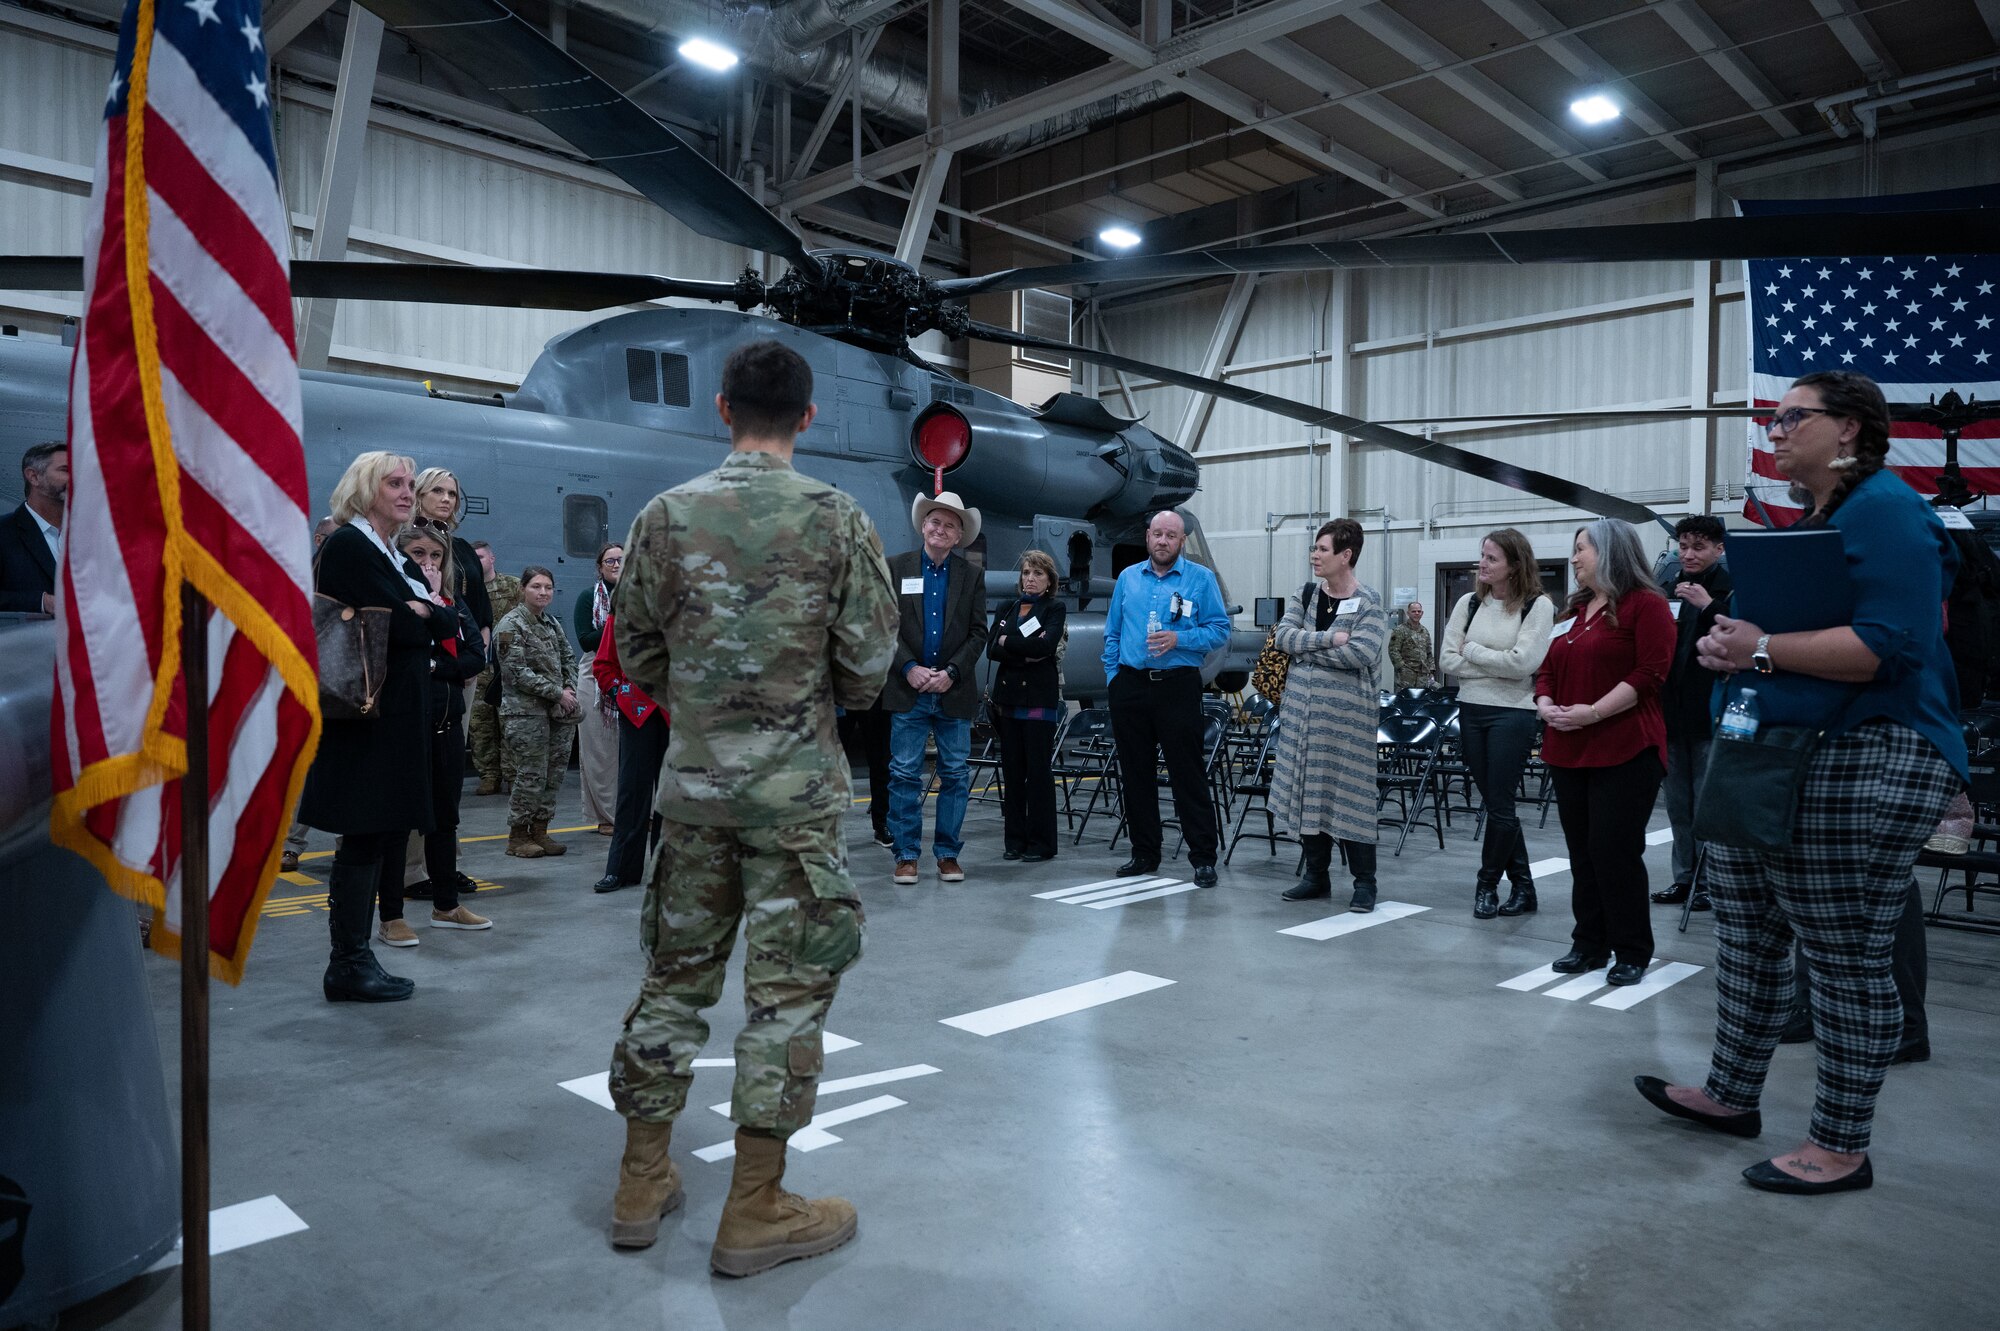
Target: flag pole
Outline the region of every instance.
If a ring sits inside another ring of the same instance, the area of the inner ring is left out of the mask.
[[[208,924],[209,854],[208,601],[190,582],[181,586],[181,654],[185,701],[187,770],[181,782],[181,1005],[182,1325],[185,1331],[207,1331],[210,1325],[209,1160],[209,1077]]]

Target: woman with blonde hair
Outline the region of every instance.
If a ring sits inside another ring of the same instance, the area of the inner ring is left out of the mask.
[[[1516,809],[1517,788],[1534,743],[1537,719],[1534,698],[1534,677],[1546,654],[1555,615],[1554,602],[1544,594],[1532,547],[1526,535],[1509,527],[1488,533],[1482,541],[1476,585],[1450,612],[1439,657],[1439,666],[1458,686],[1462,751],[1482,801],[1485,816],[1481,861],[1475,884],[1474,917],[1482,919],[1535,912],[1537,904],[1524,833]],[[1497,886],[1504,873],[1512,888],[1505,905],[1498,901]]]
[[[299,822],[341,835],[327,890],[332,955],[322,983],[327,1001],[397,1001],[411,996],[413,983],[384,973],[368,944],[383,859],[391,853],[400,859],[408,831],[433,831],[430,742],[433,725],[429,695],[431,647],[455,631],[456,617],[445,612],[420,570],[390,544],[411,517],[415,502],[414,464],[410,458],[377,451],[357,456],[335,487],[330,512],[341,525],[326,540],[315,561],[316,592],[353,607],[381,607],[390,610],[387,667],[373,718],[327,721],[301,796]]]
[[[446,539],[445,586],[454,604],[466,607],[482,635],[483,645],[490,647],[493,617],[484,582],[480,560],[469,542],[456,534],[463,512],[463,497],[455,474],[441,467],[428,467],[417,473],[415,485],[416,501],[412,524],[439,531]]]
[[[1028,549],[1019,563],[1019,594],[996,611],[989,637],[988,657],[999,664],[990,693],[990,707],[1000,747],[1003,801],[1004,859],[1038,863],[1054,858],[1057,852],[1056,802],[1051,764],[1055,731],[1062,715],[1059,655],[1066,636],[1066,607],[1054,596],[1057,574],[1054,560],[1042,550]]]

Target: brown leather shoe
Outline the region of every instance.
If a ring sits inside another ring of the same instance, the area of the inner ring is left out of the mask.
[[[299,867],[299,856],[297,852],[288,849],[281,853],[281,872],[296,872]]]
[[[950,883],[963,882],[966,875],[955,858],[944,858],[937,861],[937,870],[940,881]]]
[[[895,865],[893,881],[898,885],[916,885],[919,875],[919,866],[915,860],[899,860]]]

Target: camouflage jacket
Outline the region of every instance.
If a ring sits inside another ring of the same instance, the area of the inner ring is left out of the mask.
[[[1395,628],[1390,635],[1389,652],[1394,668],[1396,688],[1401,689],[1426,686],[1432,682],[1434,667],[1429,636],[1424,629],[1405,624]]]
[[[550,714],[575,679],[577,666],[575,653],[555,616],[546,612],[538,616],[523,604],[509,611],[495,626],[494,656],[501,673],[502,691],[499,709],[501,716]]]
[[[496,573],[494,577],[486,582],[485,586],[492,610],[493,622],[496,627],[503,618],[522,602],[522,585],[519,578],[510,574]]]
[[[615,647],[626,675],[672,713],[673,723],[657,808],[669,820],[705,826],[773,826],[821,819],[845,811],[851,799],[846,763],[835,734],[835,707],[866,709],[879,694],[895,643],[896,607],[878,533],[854,499],[765,452],[732,452],[720,467],[654,498],[637,517],[626,544],[626,565],[614,597]]]

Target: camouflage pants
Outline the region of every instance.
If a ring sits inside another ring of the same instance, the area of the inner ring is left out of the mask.
[[[610,1089],[618,1110],[628,1118],[657,1122],[675,1121],[685,1107],[694,1062],[710,1033],[703,1011],[718,1002],[740,920],[745,938],[745,1024],[737,1036],[731,1116],[737,1124],[787,1137],[812,1120],[821,1065],[824,1021],[842,974],[862,953],[863,909],[847,872],[840,818],[780,827],[713,828],[666,821],[641,913],[641,935],[650,963],[638,998],[628,1010],[611,1061]]]
[[[506,751],[515,769],[509,805],[509,824],[550,821],[555,801],[566,771],[576,726],[575,720],[559,721],[544,714],[502,716]]]
[[[502,728],[497,706],[481,701],[491,678],[491,668],[478,677],[473,698],[468,707],[469,734],[473,768],[483,780],[512,781],[515,774],[514,760],[502,741]]]

